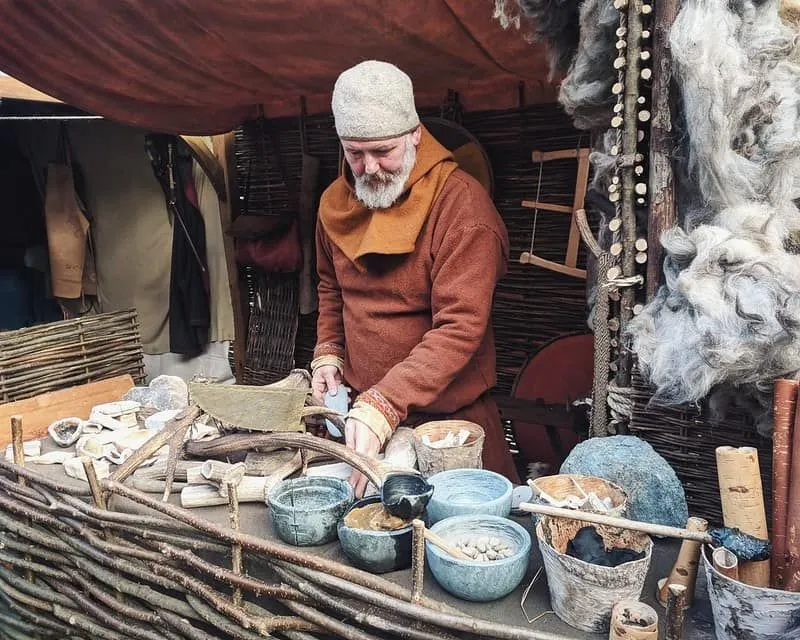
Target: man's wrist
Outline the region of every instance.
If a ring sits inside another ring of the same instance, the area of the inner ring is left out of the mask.
[[[377,437],[381,448],[382,448],[392,435],[392,429],[389,423],[381,412],[376,408],[365,402],[357,400],[347,414],[347,418],[353,418],[366,425]]]

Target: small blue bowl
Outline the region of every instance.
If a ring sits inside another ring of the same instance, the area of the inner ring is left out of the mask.
[[[267,500],[271,519],[276,532],[281,539],[290,544],[298,546],[312,546],[325,544],[336,539],[338,522],[353,500],[353,490],[348,482],[339,478],[318,476],[285,480],[275,485],[269,493]]]
[[[455,469],[438,473],[429,478],[428,482],[435,488],[427,507],[427,514],[430,522],[435,523],[446,518],[455,516],[479,514],[508,517],[511,511],[513,486],[511,482],[503,476],[491,471],[479,469]]]
[[[345,520],[349,512],[360,507],[381,501],[381,497],[376,495],[361,499],[353,504],[338,523],[338,535],[341,546],[345,554],[352,564],[358,568],[377,574],[404,569],[411,565],[411,556],[413,532],[411,525],[399,529],[388,531],[375,531],[350,527],[345,524]]]
[[[485,536],[499,538],[515,548],[515,553],[510,557],[488,562],[482,562],[455,558],[426,541],[426,557],[430,570],[437,581],[446,591],[461,599],[478,602],[488,602],[504,597],[516,589],[522,581],[528,568],[531,549],[531,540],[529,532],[517,522],[500,516],[484,515],[468,515],[448,518],[437,523],[430,530],[454,546],[464,536]]]

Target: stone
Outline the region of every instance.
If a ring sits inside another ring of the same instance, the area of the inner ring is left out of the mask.
[[[158,411],[175,410],[179,411],[186,408],[189,400],[188,387],[184,380],[176,376],[160,375],[152,380],[148,387],[135,387],[127,393],[124,399],[139,402],[143,407],[154,409]]]
[[[615,436],[591,438],[577,445],[561,466],[560,473],[589,475],[599,477],[618,484],[628,495],[628,503],[625,517],[640,521],[679,527],[684,527],[688,518],[688,511],[684,490],[673,469],[648,443],[635,436],[619,435]]]

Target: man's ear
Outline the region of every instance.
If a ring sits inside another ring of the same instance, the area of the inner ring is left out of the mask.
[[[414,145],[418,146],[421,139],[422,131],[422,130],[421,126],[418,126],[411,134],[411,138]]]

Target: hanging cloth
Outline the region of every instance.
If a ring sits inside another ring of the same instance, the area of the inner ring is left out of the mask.
[[[81,299],[85,295],[95,295],[97,291],[94,267],[92,256],[89,231],[90,224],[86,209],[76,191],[72,153],[65,128],[62,124],[59,135],[59,150],[57,160],[48,165],[46,182],[45,215],[53,297],[61,299],[73,309],[67,302]]]
[[[169,333],[170,341],[170,351],[191,357],[199,355],[206,347],[209,341],[211,317],[205,229],[192,176],[192,156],[186,145],[173,136],[155,134],[146,136],[146,145],[154,173],[164,192],[173,230],[170,282]]]

